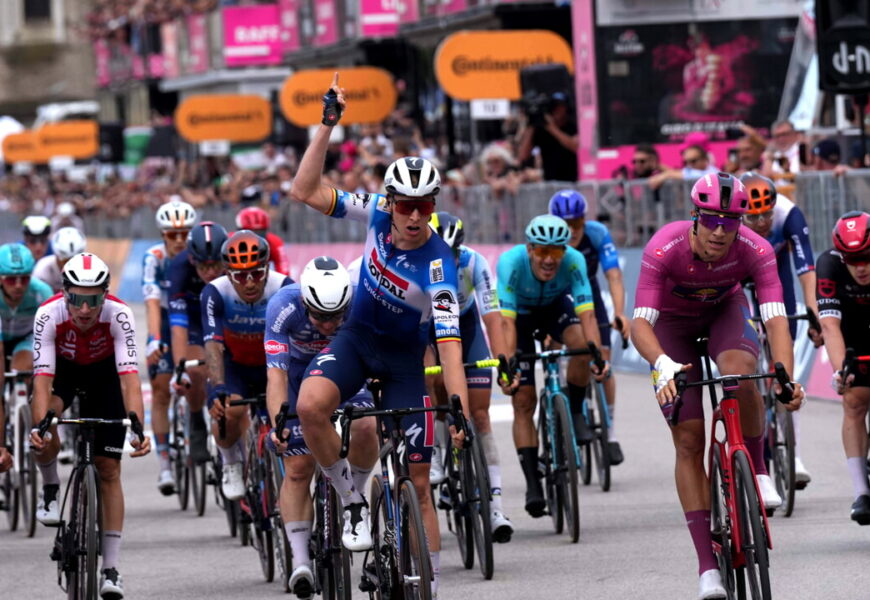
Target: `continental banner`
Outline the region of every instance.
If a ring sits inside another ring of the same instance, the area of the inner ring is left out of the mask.
[[[341,124],[369,123],[380,122],[387,118],[395,108],[397,97],[397,91],[392,76],[385,70],[373,67],[349,67],[339,70],[339,85],[344,88],[348,106],[341,119]],[[286,79],[280,94],[280,106],[285,117],[297,126],[304,127],[321,123],[322,117],[322,97],[327,92],[335,70],[331,69],[298,71]]]
[[[40,153],[48,157],[67,156],[77,159],[86,159],[94,157],[99,151],[99,124],[93,120],[81,120],[79,121],[67,121],[43,125],[35,132],[40,149]]]
[[[46,163],[49,157],[43,153],[35,132],[31,130],[24,131],[6,136],[3,140],[2,146],[4,161],[9,164],[21,162],[38,163]]]
[[[556,63],[565,64],[569,71],[573,73],[573,60],[572,51],[565,39],[553,32],[542,30],[519,30],[515,31],[465,31],[456,33],[446,38],[438,48],[435,61],[436,76],[440,85],[448,95],[457,100],[491,99],[495,98],[516,100],[521,99],[520,70],[531,65]]]
[[[180,136],[189,142],[199,142],[215,140],[226,140],[232,142],[258,142],[270,135],[272,127],[272,109],[270,103],[264,98],[254,95],[199,95],[189,97],[180,104],[175,113],[175,124]]]

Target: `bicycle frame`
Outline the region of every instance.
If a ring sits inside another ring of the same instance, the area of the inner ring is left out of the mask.
[[[13,372],[5,373],[9,387],[9,378],[13,379],[11,386],[11,402],[7,402],[7,417],[13,426],[14,440],[7,440],[7,443],[12,442],[15,450],[13,457],[13,468],[16,475],[22,472],[24,458],[17,450],[27,438],[24,436],[29,436],[29,432],[20,431],[21,428],[17,426],[22,410],[29,416],[30,410],[27,380],[33,374],[29,372]],[[19,481],[15,478],[16,487]]]
[[[568,398],[561,389],[559,377],[559,360],[564,354],[565,350],[561,350],[541,352],[540,356],[544,363],[545,381],[544,387],[545,391],[543,407],[546,413],[548,436],[551,441],[557,439],[557,434],[555,428],[555,410],[554,403],[558,401],[565,403],[566,413],[570,414],[570,406]],[[582,456],[577,445],[576,433],[571,426],[572,445],[575,457],[575,463],[578,469],[583,468]],[[557,463],[558,453],[551,453],[551,468],[555,473],[560,468]],[[586,417],[584,402],[584,419]]]

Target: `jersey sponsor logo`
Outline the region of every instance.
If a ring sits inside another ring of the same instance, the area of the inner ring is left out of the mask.
[[[183,299],[175,299],[170,301],[169,305],[171,309],[178,311],[185,311],[187,307],[187,302]]]
[[[362,206],[362,208],[366,208],[371,199],[370,194],[356,193],[352,195],[353,199],[352,201],[354,205],[358,204]]]
[[[271,330],[276,333],[280,333],[281,330],[286,319],[295,312],[296,308],[294,304],[290,304],[283,308],[273,322],[271,326]]]
[[[402,254],[396,257],[396,262],[397,266],[400,266],[412,272],[417,272],[417,266],[407,261],[407,254]]]
[[[693,264],[689,264],[688,263],[687,268],[688,273],[692,274],[695,273],[696,269],[696,268]]]
[[[431,283],[438,283],[444,281],[444,275],[442,259],[437,259],[430,262],[430,279]]]
[[[35,321],[34,326],[34,339],[32,348],[33,354],[33,362],[35,363],[40,359],[41,345],[42,347],[41,337],[44,332],[46,324],[52,319],[48,312],[42,312]]]
[[[467,377],[467,384],[487,384],[491,383],[491,377]]]
[[[820,295],[826,298],[832,298],[836,293],[836,281],[829,279],[818,279],[818,290]]]
[[[421,462],[423,458],[422,454],[420,453],[413,453],[408,456],[410,462]]]
[[[413,423],[406,431],[406,439],[411,447],[417,446],[417,440],[424,432],[422,427],[417,423]]]
[[[274,340],[267,340],[264,344],[264,349],[267,354],[275,355],[288,352],[288,345]]]
[[[452,293],[448,290],[442,290],[435,295],[434,298],[435,302],[434,307],[436,310],[453,313],[456,305],[456,301]]]
[[[319,369],[314,369],[309,372],[309,375],[315,376],[322,375],[323,371]]]
[[[654,251],[655,256],[659,257],[660,258],[664,256],[664,250],[660,248],[656,248]]]
[[[657,248],[654,252],[657,257],[663,257],[665,253],[672,249],[675,245],[685,240],[685,236],[683,234],[672,240],[661,248]]]
[[[248,316],[235,313],[232,318],[226,321],[228,324],[239,325],[261,325],[265,323],[265,316]],[[211,326],[215,325],[210,321]],[[208,301],[211,302],[211,297]],[[210,313],[210,319],[212,318]]]
[[[378,287],[384,289],[400,299],[405,300],[405,293],[409,286],[409,282],[400,277],[380,264],[376,251],[373,249],[370,259],[367,263],[370,275],[376,280]]]
[[[129,316],[125,311],[120,311],[115,317],[123,332],[127,356],[135,360],[137,352],[134,328]]]
[[[333,361],[337,360],[334,354],[322,354],[323,350],[314,360],[318,367],[322,367],[324,363]],[[324,351],[328,350],[328,348],[325,348]]]

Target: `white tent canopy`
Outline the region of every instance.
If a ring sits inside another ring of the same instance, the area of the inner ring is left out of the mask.
[[[23,125],[15,119],[9,116],[0,116],[0,162],[3,162],[2,147],[2,140],[8,135],[21,132],[26,128]]]

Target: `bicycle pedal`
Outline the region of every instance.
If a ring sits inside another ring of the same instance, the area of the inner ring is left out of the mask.
[[[795,484],[795,490],[802,490],[806,488],[808,483],[809,482],[801,481],[800,482],[796,481]]]
[[[765,508],[765,513],[768,518],[772,517],[774,514],[776,509],[772,508],[769,509]]]

